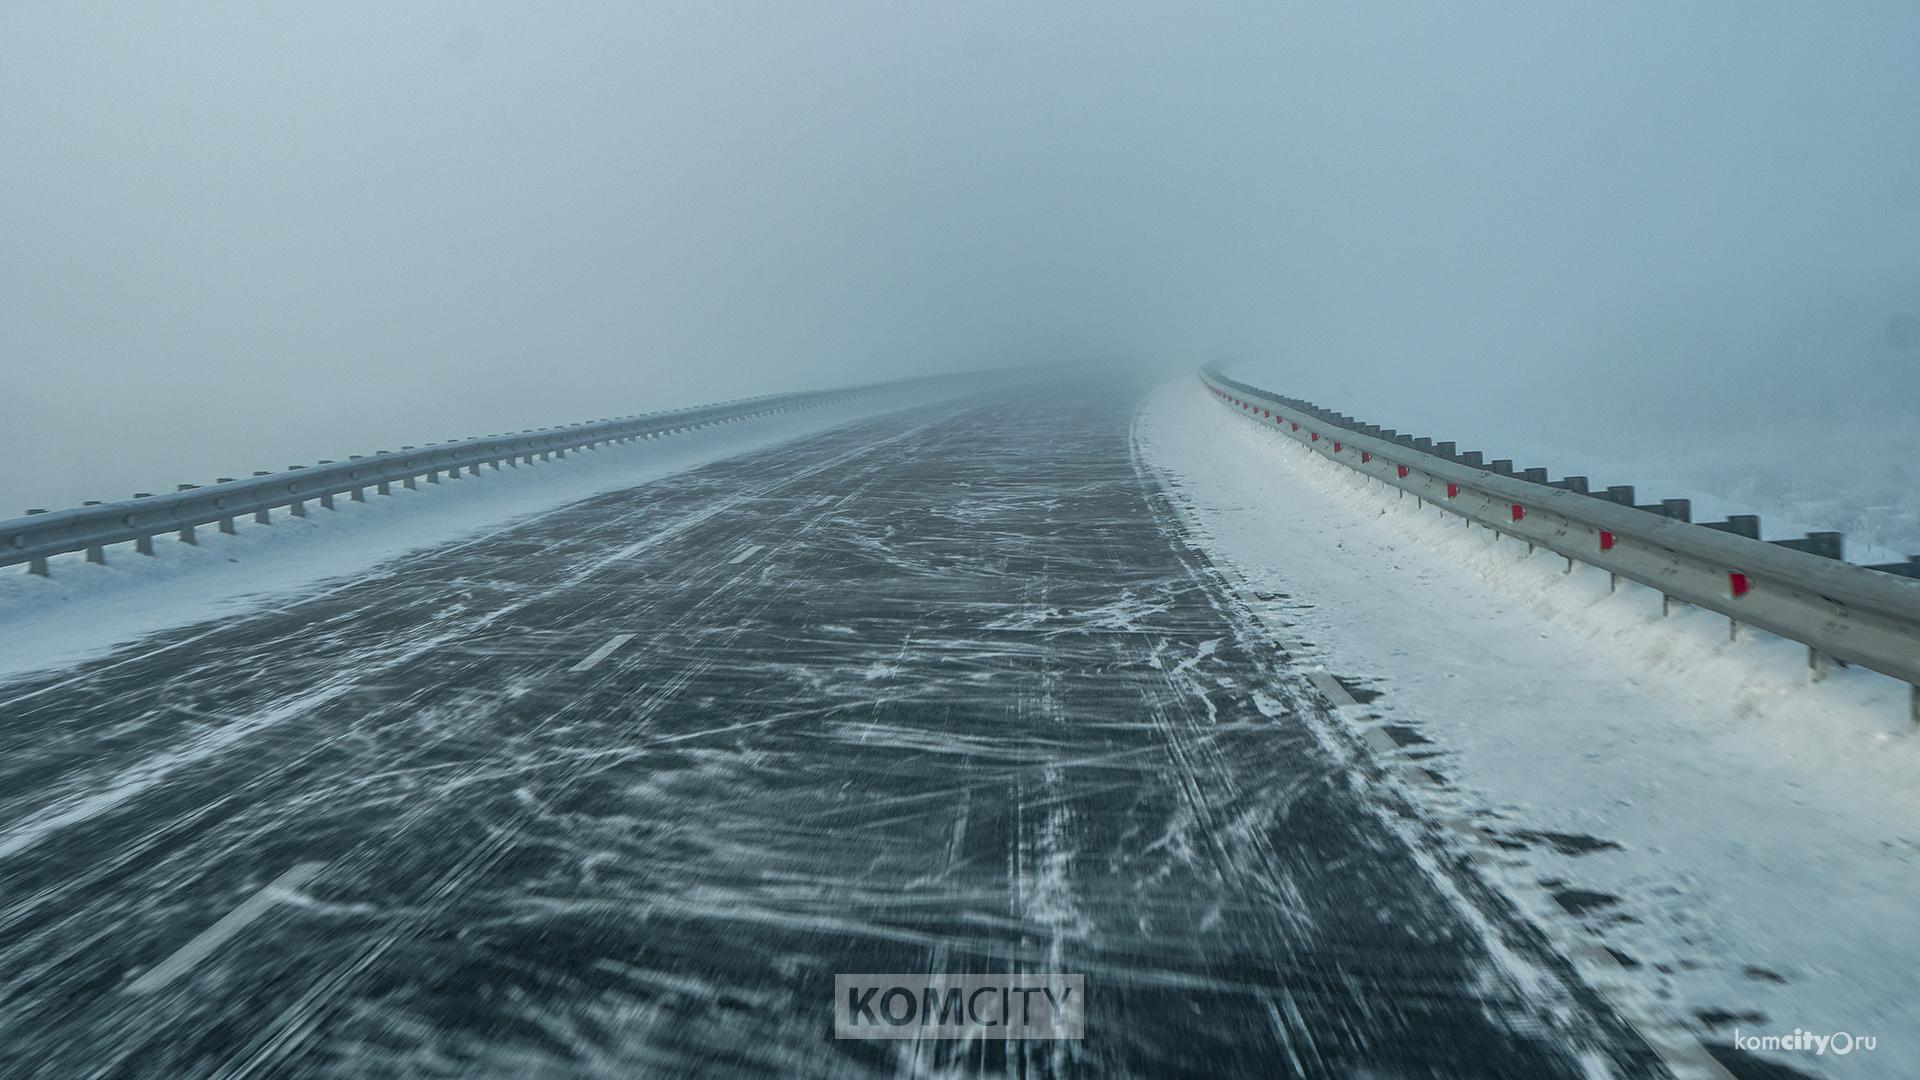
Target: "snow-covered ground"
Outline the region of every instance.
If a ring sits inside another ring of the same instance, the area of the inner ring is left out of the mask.
[[[1789,1049],[1762,1055],[1814,1076],[1920,1077],[1920,806],[1920,733],[1911,729],[1903,684],[1855,669],[1809,685],[1801,647],[1754,631],[1729,643],[1725,620],[1694,610],[1661,619],[1658,594],[1628,583],[1609,595],[1606,574],[1538,554],[1361,479],[1216,405],[1193,379],[1163,387],[1136,418],[1142,456],[1169,479],[1195,536],[1274,633],[1353,688],[1365,704],[1342,709],[1437,819],[1459,824],[1462,845],[1593,981],[1642,1022],[1683,1023],[1710,1045],[1756,1036],[1849,1033],[1878,1041],[1844,1056]]]
[[[1350,368],[1274,361],[1229,364],[1226,374],[1277,393],[1303,399],[1412,435],[1455,441],[1461,450],[1482,450],[1488,460],[1511,458],[1517,467],[1548,467],[1552,476],[1587,475],[1596,487],[1632,483],[1642,504],[1665,498],[1692,498],[1695,521],[1722,520],[1729,514],[1760,514],[1766,539],[1795,537],[1810,531],[1840,531],[1847,537],[1846,558],[1857,563],[1895,562],[1920,552],[1920,418],[1895,389],[1880,399],[1870,383],[1841,411],[1828,399],[1809,411],[1790,398],[1756,402],[1736,380],[1725,393],[1737,407],[1728,412],[1702,405],[1694,415],[1677,415],[1684,403],[1650,401],[1636,406],[1575,390],[1555,400],[1519,388],[1510,394],[1465,395],[1436,389],[1432,376],[1411,372],[1380,379]]]
[[[156,537],[152,558],[136,554],[129,543],[107,548],[107,565],[89,565],[76,553],[50,559],[50,577],[31,576],[20,566],[0,568],[0,680],[77,662],[156,632],[314,593],[317,584],[339,581],[412,551],[494,532],[556,507],[868,417],[953,395],[955,387],[898,390],[870,399],[713,427],[623,446],[604,447],[553,461],[427,485],[356,503],[340,497],[333,512],[311,504],[304,520],[276,511],[269,527],[243,520],[233,536],[203,527],[194,546]]]

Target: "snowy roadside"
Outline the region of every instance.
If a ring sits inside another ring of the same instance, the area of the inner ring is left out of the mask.
[[[549,462],[431,484],[358,503],[339,498],[333,511],[312,507],[304,520],[276,512],[271,527],[243,523],[233,536],[201,528],[196,546],[157,538],[152,558],[135,554],[129,544],[109,548],[106,566],[88,565],[79,554],[55,557],[49,578],[33,577],[15,566],[0,574],[0,681],[77,663],[159,631],[254,609],[262,604],[311,595],[318,586],[349,578],[406,553],[505,528],[560,506],[871,417],[954,396],[954,388],[912,388],[869,399],[713,427],[623,446],[607,446]]]
[[[1724,619],[1691,609],[1662,620],[1658,594],[1628,583],[1609,595],[1606,574],[1528,550],[1367,481],[1217,407],[1194,380],[1160,388],[1135,420],[1143,458],[1166,477],[1191,531],[1262,620],[1308,664],[1323,664],[1365,704],[1341,710],[1410,777],[1408,794],[1437,817],[1462,821],[1482,871],[1536,921],[1591,982],[1644,1015],[1687,1024],[1704,1043],[1802,1032],[1876,1037],[1875,1049],[1766,1051],[1761,1057],[1815,1076],[1920,1076],[1920,926],[1910,908],[1920,889],[1920,737],[1910,729],[1902,684],[1854,669],[1809,686],[1801,647],[1752,631],[1729,643]]]

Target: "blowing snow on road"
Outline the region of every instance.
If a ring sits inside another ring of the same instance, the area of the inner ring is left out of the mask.
[[[0,1080],[802,1078],[1283,1077],[1323,1080],[1912,1080],[1920,1074],[1920,204],[1920,3],[1783,4],[969,0],[964,4],[437,0],[303,5],[166,0],[147,5],[0,4],[0,960]]]
[[[12,683],[4,695],[4,1023],[8,1071],[20,1075],[533,1074],[892,1075],[899,1070],[1245,1076],[1439,1073],[1544,1077],[1645,1069],[1650,1051],[1528,928],[1422,844],[1405,807],[1381,798],[1306,675],[1255,625],[1180,529],[1157,479],[1131,454],[1132,391],[1014,396],[903,412],[590,500],[448,553],[408,560],[344,589],[212,628],[188,626],[69,671]],[[1064,970],[1087,975],[1087,1036],[1081,1043],[833,1041],[822,1026],[834,972]]]

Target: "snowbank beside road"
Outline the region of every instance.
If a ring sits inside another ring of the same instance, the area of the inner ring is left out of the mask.
[[[899,409],[952,397],[954,388],[908,388],[873,398],[691,431],[652,440],[573,453],[566,458],[404,489],[357,504],[341,497],[331,512],[310,503],[306,519],[275,511],[270,527],[243,522],[232,536],[201,528],[194,546],[157,536],[152,557],[137,555],[129,543],[107,548],[107,565],[88,565],[79,553],[52,558],[48,577],[29,576],[21,566],[0,569],[0,681],[81,661],[143,637],[315,590],[416,550],[484,535],[563,505]]]
[[[1724,619],[1690,610],[1662,620],[1658,594],[1628,583],[1609,595],[1606,574],[1537,553],[1375,485],[1219,408],[1194,380],[1160,390],[1137,419],[1143,457],[1169,479],[1195,536],[1242,590],[1248,606],[1304,659],[1320,661],[1368,701],[1349,716],[1423,781],[1408,787],[1435,815],[1459,821],[1485,872],[1539,922],[1589,978],[1645,1013],[1684,1021],[1708,1044],[1801,1031],[1877,1036],[1878,1047],[1841,1058],[1784,1051],[1774,1060],[1820,1076],[1920,1076],[1920,936],[1909,905],[1920,889],[1920,735],[1910,732],[1903,685],[1856,669],[1808,686],[1801,647],[1754,631],[1729,643]]]

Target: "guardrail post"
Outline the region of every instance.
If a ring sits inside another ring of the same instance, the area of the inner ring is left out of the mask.
[[[1836,532],[1809,532],[1804,539],[1796,540],[1792,539],[1767,541],[1772,544],[1837,560],[1843,559],[1843,534]]]
[[[179,529],[177,535],[181,542],[197,546],[197,538],[195,526],[189,523]],[[184,491],[197,489],[198,485],[182,483],[176,486],[176,491]]]
[[[1808,646],[1808,682],[1820,682],[1826,677],[1830,669],[1830,658],[1813,647]]]
[[[1732,534],[1756,540],[1760,539],[1761,530],[1760,521],[1757,515],[1744,515],[1734,514],[1728,516],[1727,520],[1720,522],[1709,522],[1699,523],[1702,527]]]
[[[289,508],[291,516],[303,518],[307,516],[303,499],[295,499],[290,503]],[[295,465],[288,466],[289,471],[302,469],[305,466]]]
[[[330,510],[336,509],[334,502],[334,497],[332,493],[322,493],[318,501],[323,508]]]
[[[150,556],[154,555],[151,535],[146,535],[135,538],[135,549],[137,553]],[[132,497],[136,499],[152,498],[151,493],[136,492]]]
[[[45,577],[50,577],[50,571],[47,559],[43,557],[33,557],[28,560],[27,571],[30,575]],[[48,512],[46,508],[30,508],[25,511],[27,516],[37,516]]]
[[[236,532],[233,516],[223,516],[218,519],[218,529],[221,533],[230,535]],[[233,483],[235,478],[229,477],[218,477],[215,483]]]
[[[1909,555],[1904,562],[1885,564],[1872,564],[1867,568],[1885,572],[1892,573],[1907,577],[1920,578],[1920,555]]]
[[[265,507],[255,512],[254,517],[254,521],[258,524],[266,525],[271,524],[270,514],[270,510]],[[252,472],[254,476],[263,476],[270,475],[269,471],[263,470],[256,470]]]

